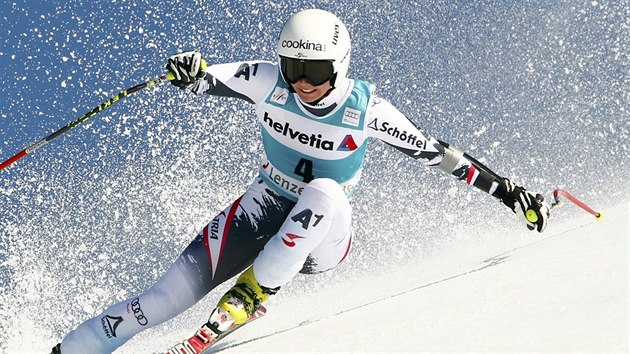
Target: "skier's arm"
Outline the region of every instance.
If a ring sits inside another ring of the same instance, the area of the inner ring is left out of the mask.
[[[548,215],[548,207],[540,194],[531,193],[524,188],[514,184],[508,179],[500,176],[486,166],[459,149],[446,143],[439,141],[420,130],[399,111],[384,99],[373,96],[367,112],[367,128],[369,135],[379,139],[428,166],[437,168],[497,198],[517,214],[520,220],[524,222],[531,230],[535,229],[542,232],[546,226],[546,222]],[[530,216],[531,221],[527,219],[526,214]]]
[[[174,74],[176,80],[171,80],[171,84],[198,94],[204,93],[217,96],[237,98],[245,100],[251,103],[256,103],[263,99],[270,87],[275,81],[277,77],[277,68],[275,64],[265,61],[239,62],[213,65],[201,69],[201,54],[195,51],[178,54],[170,57],[168,61],[167,69]]]

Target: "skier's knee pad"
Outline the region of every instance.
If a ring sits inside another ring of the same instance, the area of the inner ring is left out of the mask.
[[[349,213],[350,209],[350,205],[347,196],[344,191],[342,186],[334,180],[327,178],[316,178],[307,184],[302,193],[302,197],[307,198],[327,198],[331,199],[335,206],[341,210],[346,209]]]
[[[328,178],[316,178],[307,184],[305,188],[314,188],[318,190],[323,191],[330,194],[334,194],[339,192],[345,195],[342,188],[340,184],[332,179]]]

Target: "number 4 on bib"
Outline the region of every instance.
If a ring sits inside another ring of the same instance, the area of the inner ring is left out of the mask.
[[[313,162],[310,160],[303,158],[301,158],[296,167],[294,171],[295,174],[303,178],[303,182],[308,183],[312,181],[315,178],[312,173],[313,173]]]

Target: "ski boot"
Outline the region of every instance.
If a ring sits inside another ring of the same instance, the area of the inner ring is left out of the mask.
[[[279,287],[272,289],[262,286],[256,281],[253,271],[253,267],[249,267],[244,273],[240,275],[235,286],[226,293],[220,300],[217,306],[212,312],[208,321],[192,336],[180,343],[170,348],[167,354],[195,354],[204,352],[220,340],[242,326],[266,314],[266,309],[261,304],[278,291]]]
[[[253,315],[263,302],[264,302],[272,295],[276,294],[280,287],[270,289],[259,284],[254,275],[253,266],[250,266],[246,271],[239,276],[236,283],[220,300],[215,311],[211,314],[210,323],[215,323],[212,317],[215,317],[217,323],[222,324],[227,322],[231,322],[237,325],[241,325],[247,321],[249,317]],[[224,325],[218,327],[224,327]]]

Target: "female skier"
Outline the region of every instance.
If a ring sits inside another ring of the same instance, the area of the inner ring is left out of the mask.
[[[242,272],[233,288],[220,299],[209,320],[196,334],[201,340],[197,344],[187,341],[172,349],[173,353],[196,353],[226,330],[246,322],[265,301],[299,272],[311,274],[327,271],[342,262],[350,251],[352,239],[350,197],[360,178],[368,137],[379,139],[426,165],[439,169],[497,198],[514,212],[529,229],[541,232],[545,229],[549,210],[541,195],[529,191],[494,173],[487,167],[455,147],[437,140],[420,130],[386,100],[374,94],[374,86],[363,81],[347,78],[351,50],[350,37],[345,25],[334,15],[323,10],[312,9],[297,12],[285,24],[277,44],[277,62],[253,61],[207,66],[198,51],[180,53],[169,58],[167,68],[176,77],[170,83],[195,93],[240,98],[254,105],[261,131],[264,150],[260,162],[259,175],[242,195],[210,221],[176,260],[164,276],[145,292],[115,305],[74,329],[53,349],[53,353],[110,353],[141,331],[164,322],[189,308],[217,286]]]

